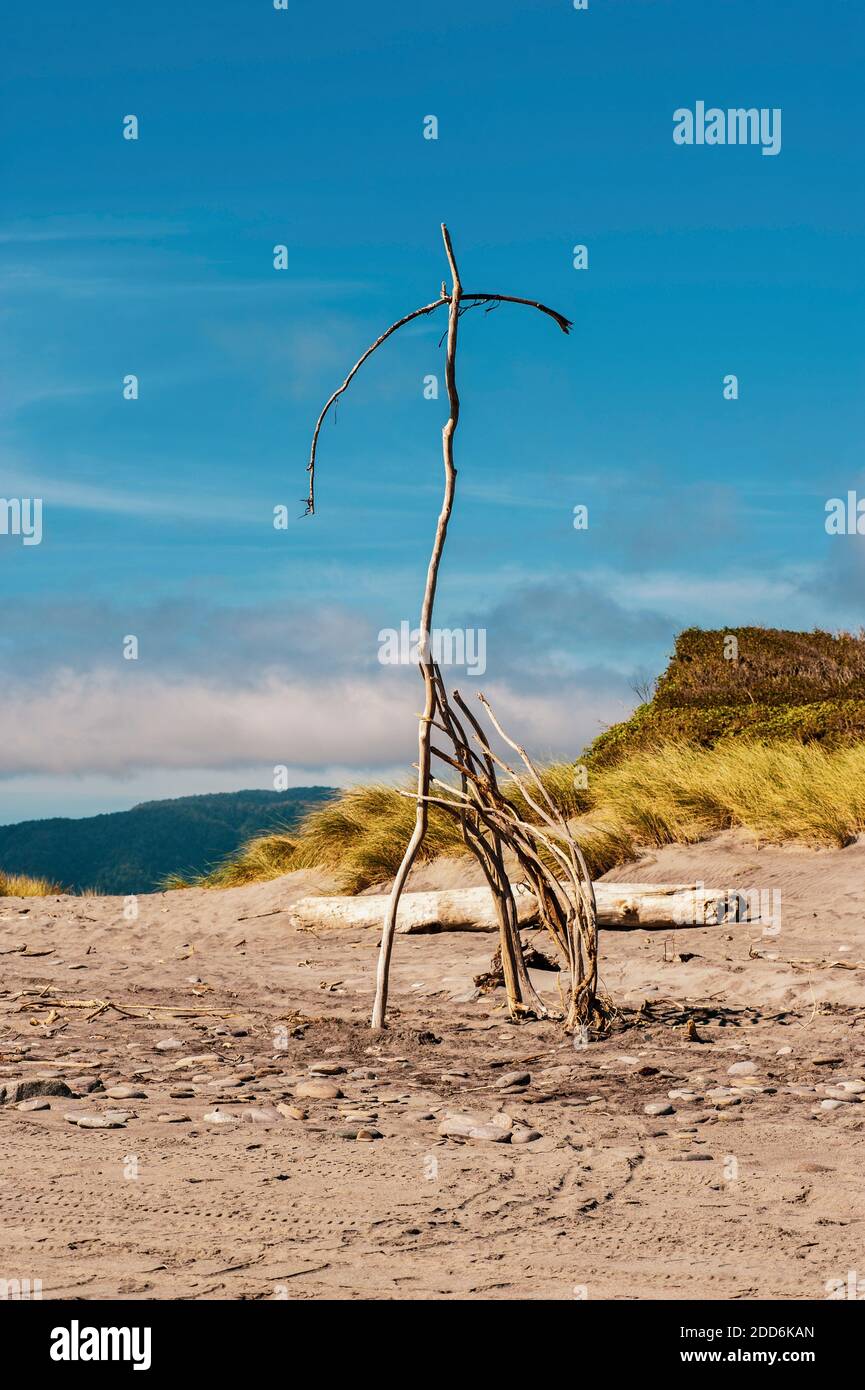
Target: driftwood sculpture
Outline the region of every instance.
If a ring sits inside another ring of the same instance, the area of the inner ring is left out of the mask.
[[[479,863],[492,893],[499,926],[501,964],[511,1017],[548,1017],[550,1012],[534,990],[523,959],[517,906],[506,868],[506,855],[514,856],[522,871],[521,887],[534,896],[539,921],[546,927],[562,956],[571,981],[564,1025],[569,1032],[603,1020],[606,1013],[597,1000],[598,963],[596,906],[591,878],[581,850],[526,752],[504,732],[482,693],[478,697],[498,735],[518,756],[524,768],[520,773],[495,753],[482,726],[456,690],[452,699],[473,732],[470,741],[463,723],[450,702],[438,668],[432,664],[433,686],[438,717],[433,725],[447,736],[454,754],[433,746],[433,755],[460,775],[460,790],[432,777],[441,794],[427,797],[459,820],[465,842]],[[515,792],[534,816],[531,822],[521,815],[514,804]],[[510,797],[498,782],[497,769],[507,774]]]
[[[499,919],[504,977],[512,1016],[549,1014],[532,986],[523,961],[514,895],[503,863],[506,849],[515,854],[538,903],[541,916],[563,953],[571,979],[566,1025],[570,1029],[589,1023],[597,1010],[597,928],[592,884],[579,849],[524,751],[507,738],[484,701],[494,727],[524,764],[522,777],[497,758],[476,718],[456,693],[453,698],[472,731],[473,750],[459,716],[450,703],[431,651],[432,620],[439,568],[455,497],[454,437],[461,410],[455,374],[459,320],[469,308],[484,305],[487,311],[501,303],[521,304],[549,316],[566,335],[573,325],[565,316],[537,301],[496,292],[464,292],[448,229],[441,228],[451,279],[450,291],[443,281],[439,298],[396,321],[366,350],[325,405],[315,425],[308,466],[307,515],[315,512],[315,469],[318,440],[325,417],[367,359],[391,336],[411,321],[448,307],[445,372],[449,414],[442,433],[444,493],[428,568],[419,624],[419,663],[425,690],[425,704],[419,719],[415,826],[397,873],[385,912],[378,964],[372,1027],[384,1027],[390,962],[400,897],[427,830],[429,803],[434,800],[460,819],[467,845],[477,857],[493,894]],[[432,735],[434,727],[447,738],[452,751],[435,750],[437,756],[460,776],[460,791],[431,777]],[[520,817],[497,783],[496,767],[515,779],[534,818],[531,824]],[[430,794],[433,780],[441,795]]]

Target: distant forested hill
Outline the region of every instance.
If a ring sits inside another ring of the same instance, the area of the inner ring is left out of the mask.
[[[142,803],[130,810],[78,819],[58,818],[23,822],[0,827],[0,871],[48,877],[70,890],[96,889],[113,894],[147,892],[159,887],[168,873],[197,874],[211,867],[254,835],[294,825],[305,813],[333,797],[334,791],[325,787],[301,787],[282,792],[255,790],[200,795]]]

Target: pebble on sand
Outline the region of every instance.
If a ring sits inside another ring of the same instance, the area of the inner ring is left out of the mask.
[[[468,1112],[447,1112],[438,1125],[438,1134],[444,1137],[467,1139],[476,1142],[504,1143],[510,1141],[513,1123],[510,1117],[500,1112],[488,1119],[476,1113]]]
[[[75,1090],[82,1094],[91,1094],[91,1093],[104,1090],[104,1085],[100,1077],[86,1077],[84,1078],[74,1078],[71,1083]]]
[[[300,1121],[306,1120],[308,1116],[308,1112],[305,1108],[298,1106],[281,1103],[277,1103],[276,1110],[285,1117]]]
[[[198,1067],[217,1063],[221,1060],[218,1055],[214,1053],[209,1054],[191,1055],[187,1057],[183,1058],[172,1064],[172,1069],[175,1070],[187,1069],[193,1066]]]
[[[83,1129],[115,1129],[124,1127],[124,1122],[108,1115],[96,1115],[77,1113],[67,1113],[65,1117],[67,1121]]]
[[[500,1143],[509,1142],[511,1138],[511,1131],[495,1123],[486,1123],[470,1129],[467,1136],[470,1141]]]
[[[531,1073],[524,1071],[512,1071],[506,1073],[499,1078],[497,1084],[500,1089],[504,1089],[519,1086],[525,1086],[529,1084],[531,1080]]]
[[[343,1094],[340,1088],[335,1083],[324,1080],[314,1080],[302,1081],[295,1088],[294,1093],[297,1098],[326,1099],[336,1099],[341,1098]]]
[[[239,1117],[220,1110],[218,1107],[213,1110],[205,1113],[203,1118],[207,1122],[217,1124],[231,1124],[239,1122]]]
[[[70,1087],[62,1080],[49,1078],[14,1082],[9,1082],[0,1087],[0,1104],[6,1103],[13,1104],[29,1099],[35,1096],[54,1096],[71,1097],[73,1093]]]
[[[469,1113],[457,1112],[448,1112],[442,1118],[438,1127],[438,1134],[444,1137],[456,1137],[467,1138],[471,1130],[484,1122],[481,1116]]]
[[[673,1114],[674,1112],[674,1106],[668,1102],[662,1101],[648,1103],[644,1107],[644,1112],[647,1116],[656,1117]]]
[[[511,1143],[514,1145],[528,1144],[542,1138],[541,1133],[534,1129],[517,1125],[513,1130],[511,1134]]]

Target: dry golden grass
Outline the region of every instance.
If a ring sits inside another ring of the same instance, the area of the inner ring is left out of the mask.
[[[592,780],[590,819],[600,818],[624,832],[638,844],[691,843],[719,829],[742,826],[761,838],[777,842],[796,841],[813,845],[844,845],[865,829],[865,743],[827,751],[818,746],[790,742],[756,743],[729,739],[708,750],[685,743],[669,743],[632,755],[621,766],[597,773]]]
[[[6,874],[0,870],[0,896],[28,897],[35,896],[44,896],[63,893],[62,887],[48,879],[17,874]]]
[[[540,772],[550,795],[572,824],[594,878],[636,856],[640,847],[697,841],[718,830],[740,826],[769,841],[841,846],[865,830],[865,742],[825,752],[819,745],[783,741],[764,744],[735,739],[704,748],[685,742],[667,742],[635,753],[619,766],[591,772],[588,790],[574,790],[574,765],[556,762]],[[414,803],[392,786],[356,787],[310,814],[290,832],[264,835],[250,841],[236,856],[198,881],[206,886],[227,887],[274,878],[295,869],[319,867],[334,873],[343,892],[353,893],[394,876],[414,822]],[[466,853],[456,821],[434,806],[421,861]],[[515,787],[506,792],[527,820],[533,815]],[[188,886],[179,880],[169,886]]]
[[[335,872],[344,891],[352,893],[394,874],[413,826],[415,805],[391,786],[371,785],[348,789],[336,800],[315,809],[292,831],[258,836],[247,843],[237,855],[200,880],[207,886],[230,887],[250,882],[271,879],[292,870],[318,867]],[[422,856],[423,860],[465,852],[457,825],[443,812],[432,806],[428,835]]]

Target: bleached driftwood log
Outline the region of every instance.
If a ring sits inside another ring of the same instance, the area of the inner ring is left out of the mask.
[[[596,882],[594,888],[598,924],[606,927],[653,926],[669,927],[760,920],[752,915],[751,902],[745,894],[693,884],[643,884]],[[490,888],[482,886],[466,889],[402,893],[395,930],[400,934],[416,934],[443,931],[495,932],[500,928]],[[382,913],[388,899],[385,894],[350,897],[306,897],[297,901],[290,911],[293,926],[373,928],[380,926]],[[512,884],[519,924],[526,927],[538,923],[536,896]]]

